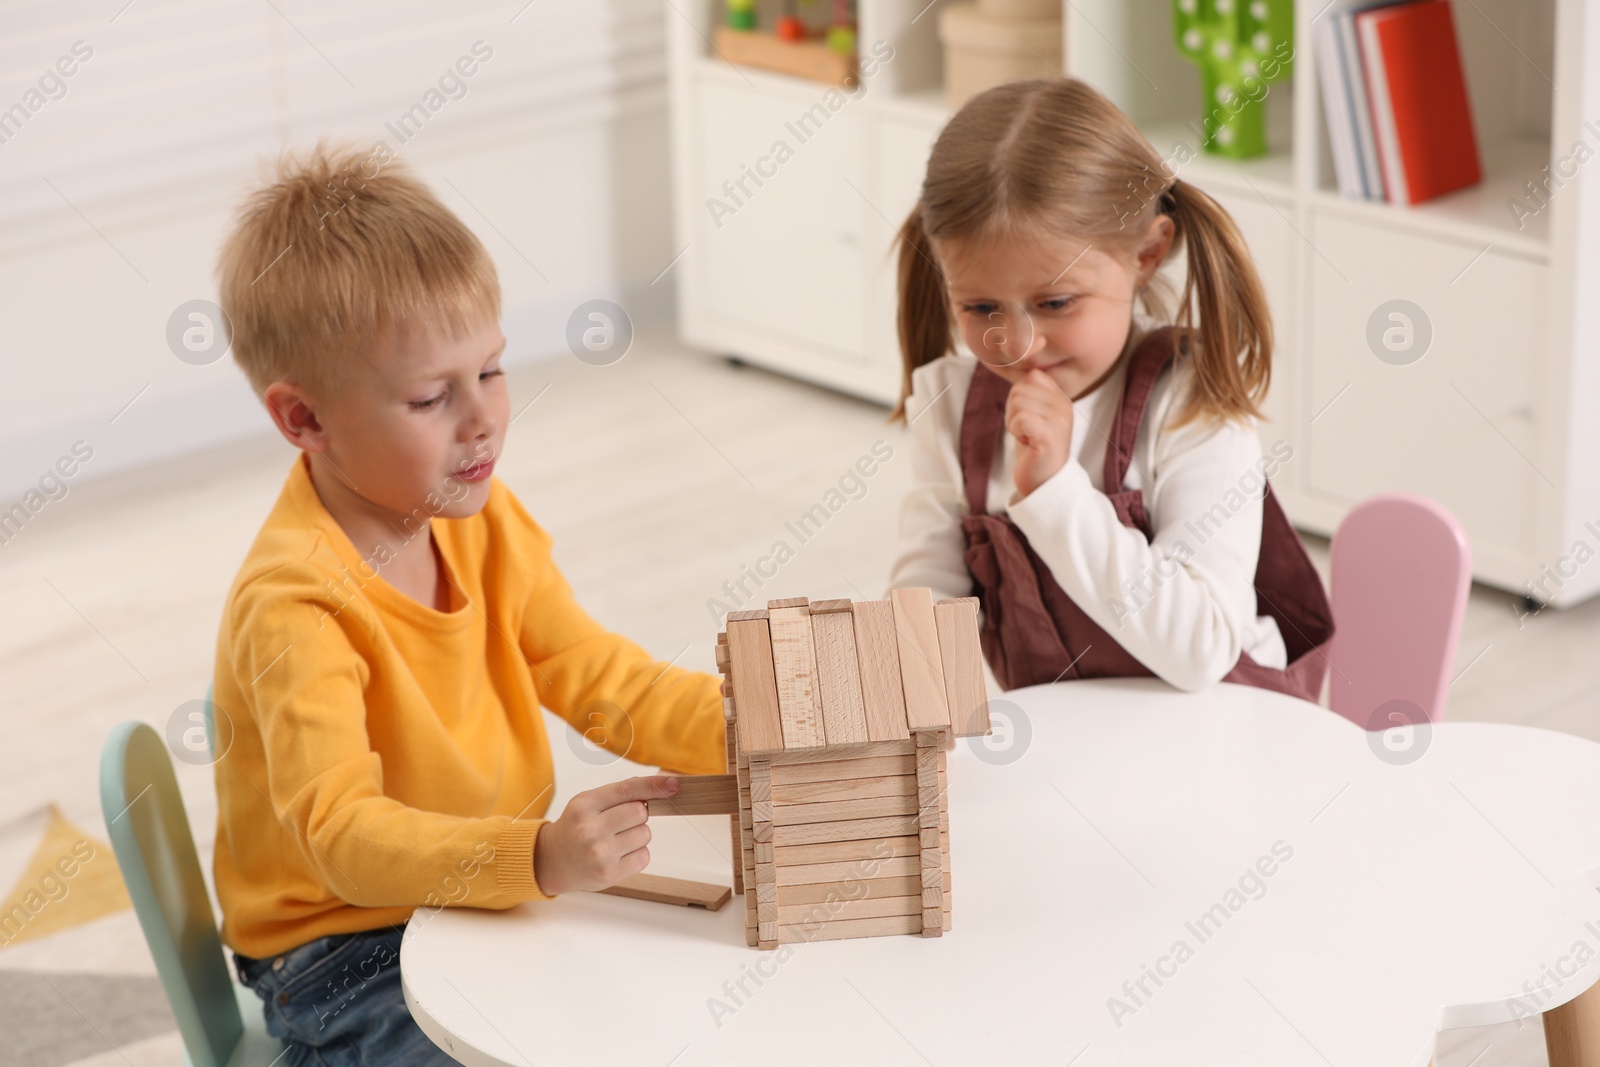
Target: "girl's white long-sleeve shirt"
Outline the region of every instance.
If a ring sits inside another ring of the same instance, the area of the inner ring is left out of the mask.
[[[1177,360],[1156,379],[1124,485],[1141,490],[1154,538],[1121,523],[1103,485],[1103,462],[1124,386],[1126,358],[1097,389],[1076,401],[1068,459],[1056,474],[1019,501],[1012,476],[1017,443],[1004,431],[986,487],[989,513],[1009,515],[1061,587],[1082,610],[1155,675],[1181,689],[1194,691],[1219,681],[1246,651],[1262,666],[1284,668],[1288,655],[1275,620],[1257,615],[1254,582],[1262,532],[1264,479],[1293,454],[1284,441],[1264,455],[1254,421],[1197,421],[1178,428],[1168,427],[1187,394],[1193,371],[1187,360]],[[929,586],[939,598],[973,595],[973,581],[965,565],[962,517],[967,511],[959,451],[961,420],[977,360],[963,350],[916,369],[906,407],[914,486],[902,504],[897,554],[888,587]],[[1150,326],[1137,320],[1127,351]]]

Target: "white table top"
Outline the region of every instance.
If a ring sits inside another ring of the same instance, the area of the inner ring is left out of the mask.
[[[1074,1067],[1427,1064],[1437,1029],[1505,1022],[1568,1002],[1600,977],[1600,745],[1568,735],[1503,724],[1438,723],[1399,753],[1338,716],[1292,698],[1232,684],[1186,695],[1149,679],[1036,686],[995,699],[996,739],[960,741],[949,762],[953,929],[940,938],[901,936],[808,943],[765,952],[746,946],[741,900],[716,913],[588,893],[497,912],[454,907],[414,918],[400,955],[407,1001],[420,1026],[465,1065],[626,1063],[644,1065],[1071,1063]],[[653,819],[652,872],[730,884],[728,819]],[[610,780],[638,771],[625,762],[605,769]],[[1212,927],[1198,929],[1200,916],[1220,903]]]

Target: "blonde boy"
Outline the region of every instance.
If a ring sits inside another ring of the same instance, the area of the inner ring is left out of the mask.
[[[638,777],[574,796],[559,819],[546,821],[554,779],[541,705],[564,717],[615,752],[683,773],[722,772],[725,747],[717,678],[659,664],[635,644],[600,627],[578,605],[551,557],[551,539],[493,473],[509,423],[497,274],[481,243],[401,164],[384,155],[319,146],[301,158],[288,157],[243,206],[217,265],[222,307],[232,323],[232,351],[285,439],[301,450],[228,595],[217,646],[213,699],[234,735],[215,772],[219,806],[214,878],[239,976],[263,998],[268,1031],[290,1042],[290,1063],[453,1063],[412,1022],[399,989],[398,954],[404,925],[418,907],[451,904],[497,909],[615,883],[649,863],[645,799],[672,794],[676,778]]]

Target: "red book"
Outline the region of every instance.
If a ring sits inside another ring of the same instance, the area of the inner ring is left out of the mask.
[[[1360,12],[1355,19],[1386,198],[1391,203],[1416,204],[1481,181],[1482,170],[1449,0],[1418,0],[1412,3]]]

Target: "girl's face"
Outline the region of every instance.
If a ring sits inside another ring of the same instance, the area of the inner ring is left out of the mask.
[[[1073,400],[1085,395],[1113,371],[1130,332],[1134,297],[1151,278],[1170,249],[1174,232],[1171,218],[1157,214],[1133,251],[1099,247],[1085,239],[1009,231],[996,237],[951,239],[936,243],[937,257],[947,280],[952,315],[969,349],[994,372],[1014,384],[1035,368],[1043,370]]]

